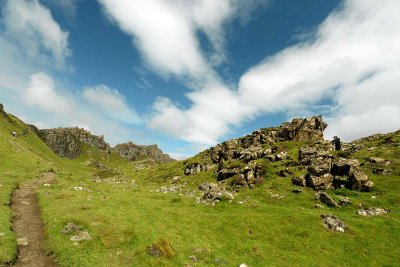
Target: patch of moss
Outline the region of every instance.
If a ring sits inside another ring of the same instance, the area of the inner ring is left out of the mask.
[[[148,250],[149,255],[157,257],[161,257],[170,258],[174,257],[176,254],[173,249],[171,244],[167,239],[163,238],[156,240],[152,245],[149,246],[147,252]]]

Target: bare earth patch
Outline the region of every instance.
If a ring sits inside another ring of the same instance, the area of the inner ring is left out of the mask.
[[[45,173],[41,178],[21,183],[19,189],[15,190],[12,196],[12,204],[11,209],[14,214],[13,227],[17,237],[19,254],[14,266],[30,266],[35,267],[46,266],[57,266],[53,258],[44,250],[45,234],[37,197],[35,190],[40,186],[44,184],[50,184],[55,182],[55,173]]]

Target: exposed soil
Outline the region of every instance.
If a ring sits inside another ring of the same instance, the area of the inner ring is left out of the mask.
[[[11,209],[14,214],[13,227],[17,237],[19,254],[17,259],[13,266],[26,266],[30,267],[51,266],[57,266],[54,260],[44,248],[45,234],[37,196],[35,192],[38,187],[47,184],[55,183],[55,173],[44,173],[40,179],[30,180],[20,184],[19,189],[15,190],[12,196],[12,202]]]

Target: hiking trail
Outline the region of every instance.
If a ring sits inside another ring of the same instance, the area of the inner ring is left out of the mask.
[[[54,260],[44,248],[45,238],[45,232],[42,220],[41,219],[41,213],[36,192],[35,192],[38,187],[45,184],[51,184],[55,182],[55,174],[51,172],[47,173],[44,173],[40,178],[26,181],[21,183],[18,189],[15,190],[12,195],[11,208],[14,217],[12,226],[18,241],[18,256],[15,263],[11,266],[23,266],[34,267],[47,266],[51,267],[57,265]]]

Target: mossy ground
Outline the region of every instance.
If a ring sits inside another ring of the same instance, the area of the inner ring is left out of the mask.
[[[265,182],[253,189],[242,189],[232,203],[222,202],[213,207],[195,204],[195,197],[201,193],[196,187],[203,181],[216,181],[216,174],[212,171],[187,176],[183,175],[184,162],[174,162],[141,170],[135,170],[130,162],[121,160],[118,156],[84,146],[84,153],[75,160],[61,159],[56,156],[29,130],[26,136],[11,137],[10,131],[26,129],[17,119],[13,125],[0,117],[0,199],[2,204],[0,208],[0,233],[5,233],[0,239],[0,265],[12,260],[16,253],[16,243],[14,234],[10,229],[11,214],[8,205],[10,192],[24,179],[33,179],[51,169],[57,174],[57,183],[49,187],[40,187],[39,196],[43,219],[46,223],[47,245],[54,254],[60,266],[183,266],[187,264],[199,266],[238,266],[242,263],[254,266],[395,266],[400,260],[400,149],[392,145],[368,151],[367,147],[379,145],[373,142],[354,155],[362,161],[370,156],[380,156],[391,160],[392,175],[385,176],[372,174],[372,166],[362,166],[376,185],[373,192],[363,193],[343,189],[331,191],[332,196],[346,195],[351,199],[352,205],[340,208],[315,209],[314,190],[304,187],[302,193],[294,195],[290,177],[278,177],[277,172],[285,162],[267,163],[267,172]],[[93,181],[93,177],[102,171],[94,166],[84,165],[89,159],[99,162],[129,182],[118,184]],[[93,239],[76,245],[59,232],[69,222],[73,222],[89,232]],[[147,253],[148,247],[156,241],[163,239],[169,241],[176,255],[170,258],[154,258]],[[331,232],[321,224],[320,215],[326,213],[335,214],[348,225],[349,231],[342,233]],[[379,217],[361,217],[355,213],[360,202],[367,207],[381,207],[390,209],[392,213]],[[177,184],[187,184],[181,193],[167,193],[155,192],[163,185],[171,186],[170,179],[174,176],[182,176]],[[279,144],[289,152],[289,157],[296,159],[298,144]],[[271,197],[271,192],[286,196],[279,200]],[[194,263],[188,258],[193,254],[200,262]],[[82,187],[83,191],[76,191],[73,187]],[[199,157],[191,161],[203,160]],[[131,186],[134,179],[136,186]],[[394,137],[395,143],[400,141]]]

